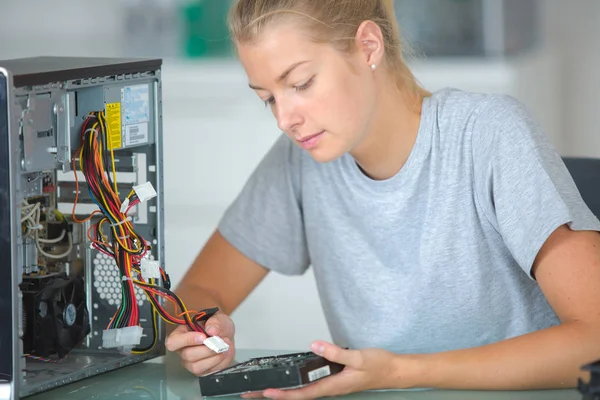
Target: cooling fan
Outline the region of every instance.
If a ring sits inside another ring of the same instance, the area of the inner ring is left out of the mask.
[[[59,276],[51,276],[47,277],[24,278],[22,286],[25,325],[24,340],[24,353],[45,358],[55,354],[62,359],[90,333],[89,314],[86,303],[86,297],[83,280],[77,277]]]

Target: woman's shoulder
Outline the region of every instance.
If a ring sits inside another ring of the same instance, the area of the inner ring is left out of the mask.
[[[434,116],[435,123],[443,140],[453,138],[467,139],[475,147],[491,143],[496,140],[515,140],[520,138],[527,137],[531,140],[540,140],[543,135],[538,124],[532,117],[526,106],[511,95],[499,93],[478,93],[452,88],[445,88],[433,93],[428,100],[431,112]]]
[[[498,116],[506,116],[512,114],[522,114],[525,110],[524,105],[514,97],[508,94],[498,93],[481,93],[458,89],[451,87],[447,87],[434,92],[428,100],[435,112],[439,121],[449,121],[453,120],[472,121],[474,117],[479,120],[484,119],[492,119]]]

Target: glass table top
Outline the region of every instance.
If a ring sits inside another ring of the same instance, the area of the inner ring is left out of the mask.
[[[190,400],[203,399],[200,390],[198,378],[187,371],[180,365],[177,355],[169,354],[164,357],[123,368],[83,380],[39,394],[27,397],[28,400],[46,400],[50,399],[71,400],[87,400],[120,399],[135,400],[139,399],[152,400]],[[412,400],[534,400],[581,400],[583,396],[575,390],[517,391],[506,392],[488,391],[458,391],[436,390],[422,390],[418,391],[385,391],[356,393],[344,397],[350,399],[368,399],[385,400],[389,399]],[[237,349],[236,361],[243,361],[251,358],[286,353],[282,352]],[[238,396],[225,396],[218,399],[241,398]]]

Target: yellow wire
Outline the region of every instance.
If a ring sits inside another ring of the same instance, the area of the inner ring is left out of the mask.
[[[129,221],[126,222],[117,226],[120,232],[118,234],[114,226],[115,234],[116,238],[122,248],[131,253],[137,252],[137,250],[130,249],[126,244],[122,242],[121,238],[126,236],[123,225],[127,225],[132,231],[133,228]],[[102,190],[99,190],[105,210],[108,212],[113,219],[117,223],[122,221],[114,215],[110,208]],[[83,167],[81,154],[83,153],[83,147],[80,152],[80,165],[83,172]],[[93,144],[93,139],[92,135],[89,135],[89,143],[91,148]],[[104,166],[102,157],[100,157],[100,162],[101,170],[104,171]],[[99,123],[95,122],[91,129],[97,132],[96,129]]]
[[[114,150],[113,146],[108,144],[108,136],[106,128],[104,124],[104,118],[105,120],[104,111],[100,112],[100,116],[99,121],[100,121],[101,129],[107,144],[110,149],[111,158],[112,164],[113,180],[113,184],[115,192],[118,199],[119,195],[117,181],[116,168],[115,163]]]

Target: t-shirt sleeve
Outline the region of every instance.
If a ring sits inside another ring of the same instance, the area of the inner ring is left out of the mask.
[[[301,154],[288,137],[282,135],[274,144],[253,172],[237,197],[225,212],[218,224],[218,229],[222,236],[246,256],[268,269],[288,275],[300,275],[308,269],[309,262],[301,204]]]
[[[474,116],[472,141],[475,194],[480,206],[490,222],[501,235],[510,252],[524,271],[531,277],[531,268],[540,249],[551,233],[564,223],[574,230],[600,230],[600,223],[584,202],[562,159],[550,142],[545,133],[520,102],[507,95],[494,95],[482,104]]]

